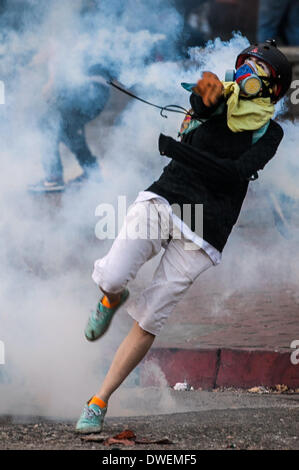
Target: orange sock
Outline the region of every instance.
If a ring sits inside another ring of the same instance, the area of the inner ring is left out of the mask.
[[[109,308],[112,308],[118,305],[119,303],[119,301],[109,302],[108,298],[106,297],[108,296],[104,296],[101,301],[102,305]]]
[[[104,408],[107,407],[107,403],[106,403],[101,399],[96,396],[93,396],[93,397],[88,404],[88,405],[95,404],[99,406],[100,408]]]

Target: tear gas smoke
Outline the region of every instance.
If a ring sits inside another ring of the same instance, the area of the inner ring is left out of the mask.
[[[168,160],[158,154],[157,143],[160,131],[176,137],[183,116],[169,114],[168,119],[162,119],[156,110],[112,92],[109,101],[103,100],[103,112],[86,126],[88,144],[101,161],[103,182],[99,184],[92,179],[79,190],[66,191],[62,196],[33,196],[27,192],[27,185],[43,177],[42,156],[50,160],[54,152],[60,122],[55,110],[49,107],[45,87],[51,77],[56,86],[72,91],[86,82],[85,69],[99,63],[102,73],[115,78],[147,99],[163,105],[172,103],[188,107],[188,94],[179,86],[182,81],[193,82],[205,68],[213,71],[223,78],[226,68],[232,68],[236,54],[249,43],[239,34],[226,44],[217,40],[203,49],[190,50],[191,61],[184,63],[175,53],[176,42],[182,26],[182,20],[169,0],[84,2],[80,0],[27,1],[23,2],[12,1],[2,17],[0,74],[6,86],[6,105],[0,106],[1,164],[1,224],[0,273],[1,309],[0,338],[5,344],[5,366],[0,366],[0,413],[25,414],[40,414],[64,417],[77,417],[82,405],[97,389],[122,338],[130,327],[131,321],[123,310],[114,320],[108,334],[93,345],[86,342],[83,331],[90,310],[98,300],[99,292],[91,279],[92,263],[107,251],[112,241],[98,241],[93,231],[96,224],[95,209],[102,201],[116,203],[118,195],[126,195],[129,203],[158,176]],[[265,274],[279,280],[297,280],[293,249],[277,234],[273,225],[268,232],[267,252],[261,249],[236,230],[227,248],[222,265],[208,274],[209,278],[224,294],[258,284]],[[275,159],[261,178],[262,186],[297,200],[296,171],[297,125],[284,123],[285,138]],[[110,414],[124,414],[128,401],[120,399],[127,387],[138,387],[138,372],[134,372],[112,399]],[[68,149],[61,145],[66,180],[78,174],[80,169]],[[133,293],[145,284],[159,256],[141,269],[140,274],[132,287]],[[163,409],[173,411],[173,405],[162,378],[160,399]],[[254,182],[257,204],[253,225],[264,200],[259,196],[259,186]],[[45,114],[50,124],[44,128],[42,121]],[[162,23],[160,18],[167,18],[167,33]],[[164,60],[154,61],[158,54]],[[145,405],[141,398],[140,407]]]

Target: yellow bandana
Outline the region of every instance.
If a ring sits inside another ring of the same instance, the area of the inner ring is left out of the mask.
[[[269,97],[265,98],[261,97],[249,100],[244,99],[240,99],[240,86],[235,82],[222,82],[224,87],[224,97],[228,97],[227,102],[227,124],[231,131],[236,132],[240,132],[248,130],[257,130],[267,123],[272,117],[275,110],[274,106]],[[260,66],[256,64],[257,69],[260,76],[268,76]]]

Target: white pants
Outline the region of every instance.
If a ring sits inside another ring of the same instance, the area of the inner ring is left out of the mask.
[[[152,199],[144,202],[135,202],[129,209],[122,227],[107,255],[95,262],[92,278],[104,291],[111,293],[117,293],[123,290],[129,281],[135,278],[141,266],[160,252],[161,248],[165,248],[159,264],[148,287],[142,292],[136,301],[130,301],[126,308],[131,317],[138,322],[141,328],[157,336],[169,316],[195,280],[199,275],[213,265],[208,255],[199,247],[186,239],[180,231],[172,224],[167,206],[158,199]],[[142,235],[136,238],[136,229],[138,225],[138,233]]]

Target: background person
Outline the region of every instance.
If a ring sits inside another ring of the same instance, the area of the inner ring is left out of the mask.
[[[258,25],[258,42],[264,42],[267,38],[280,39],[283,44],[293,46],[299,46],[299,0],[259,0]]]
[[[41,119],[41,126],[44,133],[55,140],[53,153],[41,156],[46,177],[40,182],[29,186],[30,191],[40,192],[63,191],[65,187],[59,145],[62,141],[75,156],[83,171],[80,176],[71,181],[71,183],[81,183],[92,176],[100,181],[100,170],[97,158],[91,151],[86,140],[85,125],[101,113],[106,105],[110,95],[110,89],[106,81],[110,73],[99,64],[95,64],[87,69],[83,81],[79,84],[74,84],[57,78],[55,68],[55,47],[52,46],[49,50],[36,56],[33,60],[33,64],[40,66],[51,58],[48,68],[48,79],[43,88],[42,95],[48,106],[48,110]]]

